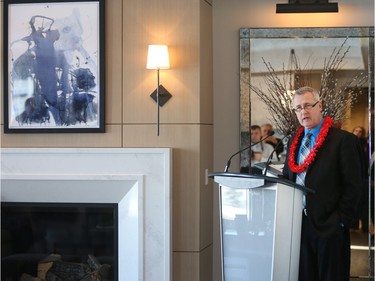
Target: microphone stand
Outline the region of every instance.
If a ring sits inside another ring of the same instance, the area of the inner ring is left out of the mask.
[[[283,143],[283,140],[289,136],[290,136],[291,132],[289,131],[287,131],[287,132],[283,138],[279,141],[272,152],[268,158],[266,163],[265,166],[265,171],[264,169],[263,175],[266,175],[270,165],[272,161],[273,155],[281,144]]]
[[[259,141],[244,148],[239,151],[238,151],[232,155],[231,156],[228,161],[224,169],[225,174],[227,172],[228,172],[231,162],[232,158],[238,154],[246,150],[259,143],[260,143],[271,136],[276,132],[272,131],[270,132],[269,132],[267,136],[263,138],[262,137]]]

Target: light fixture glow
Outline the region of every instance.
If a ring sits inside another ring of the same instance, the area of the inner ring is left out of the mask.
[[[169,69],[170,67],[169,61],[168,46],[166,45],[149,45],[148,48],[148,56],[146,69]]]
[[[157,105],[157,136],[159,136],[160,128],[160,106],[163,106],[169,99],[172,95],[160,84],[160,74],[159,76],[160,69],[168,69],[170,68],[168,48],[167,45],[148,45],[148,55],[146,69],[153,69],[157,70],[157,87],[155,91],[150,96],[156,101]]]

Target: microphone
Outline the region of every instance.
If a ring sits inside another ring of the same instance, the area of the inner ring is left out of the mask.
[[[263,173],[263,175],[266,175],[269,167],[272,161],[273,155],[279,147],[283,142],[283,140],[291,135],[291,130],[288,130],[284,136],[283,137],[277,144],[274,149],[271,153],[267,160],[267,161],[265,165],[265,169]]]
[[[267,136],[260,139],[259,141],[252,144],[244,148],[239,151],[238,151],[232,155],[230,157],[224,169],[224,172],[228,172],[228,170],[230,166],[232,158],[235,156],[257,144],[263,141],[269,137],[275,134],[275,132],[274,131],[270,131]]]

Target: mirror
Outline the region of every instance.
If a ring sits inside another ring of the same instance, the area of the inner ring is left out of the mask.
[[[357,126],[365,128],[367,140],[369,141],[371,151],[373,151],[374,119],[374,31],[373,27],[356,27],[350,28],[240,28],[240,109],[241,149],[250,145],[251,125],[271,124],[277,138],[281,140],[285,133],[286,122],[293,129],[294,120],[283,120],[281,124],[277,122],[269,108],[272,102],[272,91],[279,91],[287,95],[301,86],[311,86],[317,89],[321,89],[324,74],[328,68],[334,67],[330,62],[335,61],[335,80],[329,81],[328,87],[338,88],[348,105],[344,110],[340,124],[341,128],[350,132]],[[373,276],[373,268],[371,244],[373,240],[373,230],[371,226],[372,221],[360,221],[359,228],[353,226],[352,239],[352,276]],[[251,153],[245,151],[241,156],[241,170],[245,172],[251,169]],[[373,190],[373,181],[369,176],[368,191]],[[285,150],[279,154],[279,159],[282,164],[285,156]],[[273,82],[277,81],[284,86],[282,90]],[[367,199],[365,203],[369,207],[372,203],[371,199]],[[271,95],[270,102],[265,102],[265,97]],[[368,207],[366,212],[371,212],[372,208]],[[357,232],[365,235],[356,235]]]

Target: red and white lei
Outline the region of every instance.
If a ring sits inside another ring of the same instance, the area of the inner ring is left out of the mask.
[[[325,117],[323,124],[319,133],[317,137],[315,145],[313,146],[308,155],[305,159],[304,162],[298,165],[296,162],[296,153],[298,153],[298,144],[301,137],[304,131],[304,127],[300,127],[290,147],[290,151],[288,159],[288,164],[290,169],[295,173],[300,173],[304,171],[308,168],[310,164],[314,162],[318,149],[322,146],[325,140],[330,128],[332,127],[333,122],[331,117]]]

